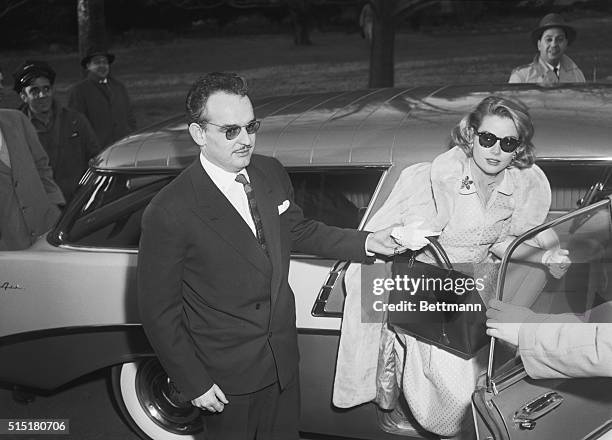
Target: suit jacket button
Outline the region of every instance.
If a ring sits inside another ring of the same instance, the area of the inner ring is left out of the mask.
[[[256,303],[255,308],[257,310],[259,310],[261,306],[260,303]]]
[[[269,332],[268,335],[269,338],[273,337],[272,336],[272,332]]]

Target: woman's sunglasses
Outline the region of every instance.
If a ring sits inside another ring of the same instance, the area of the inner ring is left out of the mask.
[[[521,140],[514,137],[508,136],[500,138],[493,134],[485,131],[481,132],[474,128],[475,132],[479,137],[479,142],[481,146],[485,148],[489,148],[495,145],[499,140],[501,150],[507,153],[511,153],[521,146],[522,142]]]
[[[208,121],[204,121],[205,123],[221,128],[224,132],[227,140],[232,140],[236,138],[240,133],[243,127],[248,134],[254,134],[259,130],[261,123],[258,119],[250,122],[244,126],[234,125],[220,125],[212,123]]]

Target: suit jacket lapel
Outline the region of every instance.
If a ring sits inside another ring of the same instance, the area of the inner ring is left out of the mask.
[[[198,217],[218,233],[218,235],[262,273],[269,273],[269,265],[263,251],[251,230],[240,215],[212,181],[208,175],[202,168],[198,160],[188,168],[198,204],[192,209]]]
[[[271,309],[272,311],[280,290],[282,270],[280,232],[280,221],[277,204],[273,194],[273,189],[270,187],[263,171],[254,166],[248,166],[247,171],[254,190],[258,209],[261,218],[269,257],[272,264],[271,297]]]

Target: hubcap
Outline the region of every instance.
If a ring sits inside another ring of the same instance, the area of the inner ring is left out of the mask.
[[[194,407],[188,402],[181,402],[177,400],[169,385],[168,377],[157,359],[148,359],[140,362],[136,376],[136,392],[140,403],[144,411],[153,422],[172,433],[186,435],[198,433],[202,430],[201,414],[198,408]]]

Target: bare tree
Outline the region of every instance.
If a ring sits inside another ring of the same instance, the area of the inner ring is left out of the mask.
[[[79,34],[79,52],[82,59],[90,49],[95,48],[102,50],[106,50],[106,30],[105,23],[104,0],[77,0],[77,10]]]
[[[369,87],[373,88],[378,87],[392,87],[394,84],[394,54],[395,32],[395,11],[399,0],[374,0],[371,2],[374,13],[374,19],[370,57],[369,82]]]
[[[395,29],[397,20],[400,16],[414,13],[422,9],[427,7],[440,5],[442,0],[370,0],[374,11],[374,17],[373,36],[371,47],[369,77],[369,88],[388,87],[394,86],[394,57]]]

